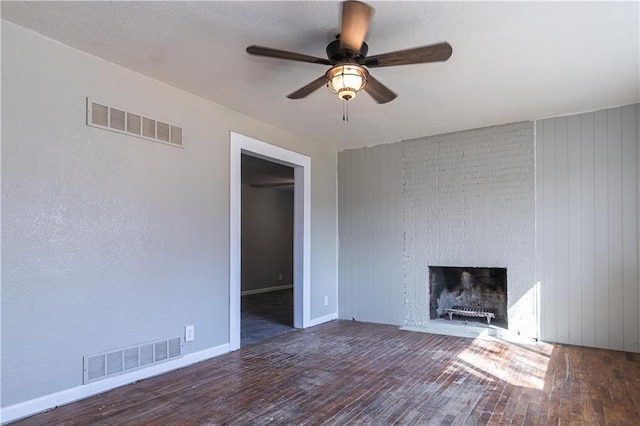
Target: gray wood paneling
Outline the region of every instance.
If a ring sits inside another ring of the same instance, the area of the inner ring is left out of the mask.
[[[569,317],[570,304],[569,283],[569,199],[568,172],[570,168],[568,152],[567,129],[567,116],[556,119],[555,139],[556,147],[555,169],[556,209],[555,213],[556,221],[556,255],[557,259],[556,266],[556,303],[558,307],[562,306],[562,309],[556,309],[556,330],[558,342],[569,343],[569,328],[570,324]]]
[[[608,109],[607,125],[608,159],[608,188],[609,250],[608,254],[609,266],[608,288],[609,302],[609,344],[612,349],[623,350],[623,321],[622,266],[623,248],[622,211],[622,165],[621,120],[620,108]]]
[[[347,179],[339,179],[344,176],[346,169],[346,164],[350,159],[350,151],[346,151],[343,155],[339,155],[337,163],[338,169],[337,171],[339,183],[338,200],[338,205],[344,205],[346,200],[350,194],[350,186]],[[346,281],[350,281],[350,268],[347,267],[351,265],[352,261],[350,256],[351,250],[349,250],[350,244],[350,239],[344,239],[339,242],[339,255],[338,264],[339,276]],[[338,209],[338,222],[340,226],[339,232],[344,233],[348,235],[351,227],[350,212],[343,209]],[[338,304],[340,310],[344,304],[345,306],[351,305],[349,292],[342,292],[340,283],[339,282]]]
[[[546,261],[541,274],[541,294],[543,299],[541,308],[542,316],[541,321],[542,325],[541,330],[542,336],[554,336],[549,340],[556,340],[557,336],[556,323],[557,325],[556,290],[557,286],[546,285],[556,280],[556,265],[557,261],[556,248],[556,219],[555,162],[556,155],[555,144],[555,120],[541,122],[542,130],[537,137],[542,137],[538,141],[543,147],[544,157],[537,163],[544,178],[542,187],[544,192],[544,200],[545,210],[538,215],[542,219],[544,232],[543,237],[543,250]]]
[[[606,132],[607,124],[607,111],[599,111],[595,113],[594,137],[595,157],[594,184],[595,204],[594,208],[595,222],[595,245],[596,249],[594,262],[595,268],[595,289],[596,305],[594,314],[596,322],[595,326],[596,347],[609,348],[608,281],[608,225],[607,188],[608,184],[607,169],[608,159],[607,136]]]
[[[402,164],[402,144],[397,143],[340,152],[338,156],[339,247],[339,317],[365,321],[400,325],[404,322],[403,285],[403,257]]]
[[[638,181],[636,162],[637,151],[636,110],[633,106],[624,106],[621,111],[622,161],[622,210],[623,214],[622,223],[622,228],[625,234],[637,235],[637,185],[633,184]],[[639,327],[638,329],[639,307],[638,266],[637,262],[638,250],[638,238],[623,238],[623,257],[622,261],[623,283],[623,334],[624,350],[629,351],[638,350]]]
[[[640,105],[636,105],[636,142],[640,141]],[[637,179],[640,178],[640,149],[638,149],[638,143],[636,143],[636,173]],[[638,206],[638,202],[640,202],[640,185],[636,185],[636,206]],[[636,214],[637,224],[637,229],[640,233],[640,214]],[[639,290],[638,302],[632,301],[632,303],[636,303],[636,306],[640,306],[640,287]],[[638,258],[637,265],[640,265],[640,249],[638,249]],[[638,328],[640,331],[640,313],[638,313]]]
[[[567,117],[545,119],[536,123],[537,225],[537,262],[538,278],[541,283],[541,336],[543,340],[639,352],[640,329],[638,228],[639,222],[637,202],[640,196],[638,138],[640,126],[640,105],[632,105]]]
[[[541,214],[536,214],[536,233],[535,237],[536,249],[536,259],[540,259],[544,258],[544,245],[545,239],[543,238],[545,234],[544,221]],[[536,173],[535,181],[536,193],[536,207],[539,212],[544,212],[544,198],[545,190],[544,186],[543,173]],[[544,294],[546,288],[541,290],[538,285],[538,296],[536,312],[539,319],[537,332],[539,337],[546,334],[545,329],[548,326],[544,319],[544,311],[540,305],[540,299],[546,296]],[[539,137],[535,147],[535,159],[544,159],[544,145]],[[544,130],[544,124],[541,120],[535,123],[535,135],[542,135]],[[538,283],[543,277],[543,273],[537,269],[537,279]]]
[[[583,276],[581,260],[582,254],[582,244],[577,244],[569,251],[569,236],[576,235],[581,237],[581,176],[580,129],[580,116],[573,116],[568,118],[567,136],[568,158],[568,205],[567,216],[568,226],[565,234],[566,238],[565,247],[568,252],[568,261],[566,271],[568,282],[564,296],[568,298],[569,309],[567,311],[568,326],[567,330],[569,343],[579,345],[582,341],[582,302],[583,298],[582,283]]]
[[[580,174],[580,202],[581,270],[582,312],[595,312],[596,306],[595,261],[595,224],[594,165],[594,113],[588,113],[580,116],[580,163],[581,167]],[[595,346],[595,332],[596,326],[595,315],[580,315],[582,322],[582,344],[586,346]]]

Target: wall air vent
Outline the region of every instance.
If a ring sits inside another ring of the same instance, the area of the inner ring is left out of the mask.
[[[83,357],[83,370],[84,384],[121,374],[182,356],[181,351],[182,346],[181,337],[173,338],[139,345],[117,350],[113,350],[93,355]]]
[[[100,128],[177,147],[183,147],[183,132],[181,127],[120,108],[109,105],[103,102],[87,98],[87,113],[86,124],[89,126]]]

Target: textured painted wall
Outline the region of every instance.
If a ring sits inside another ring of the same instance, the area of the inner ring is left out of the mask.
[[[293,226],[294,192],[267,187],[263,188],[242,184],[242,211],[241,276],[242,291],[259,289],[283,285],[293,285]]]
[[[336,312],[336,153],[185,92],[45,38],[33,32],[2,21],[2,406],[10,405],[82,385],[82,356],[89,354],[183,334],[185,324],[195,324],[196,340],[185,344],[183,353],[193,353],[229,342],[229,130],[308,155],[312,160],[311,287],[311,319]],[[84,125],[86,96],[180,125],[184,132],[184,150]],[[331,305],[325,307],[321,296],[330,295]]]

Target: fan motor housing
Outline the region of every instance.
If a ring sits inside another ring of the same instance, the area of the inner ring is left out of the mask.
[[[340,40],[338,37],[337,39],[328,44],[326,48],[327,58],[334,63],[342,62],[346,60],[355,60],[358,64],[365,58],[368,52],[368,45],[364,42],[363,42],[359,52],[356,52],[341,48],[340,44]]]

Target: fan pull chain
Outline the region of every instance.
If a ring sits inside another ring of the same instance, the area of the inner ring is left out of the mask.
[[[348,108],[348,100],[344,99],[346,100],[343,100],[343,118],[342,116],[343,121],[344,121],[348,122],[349,120],[348,113],[349,115]]]

